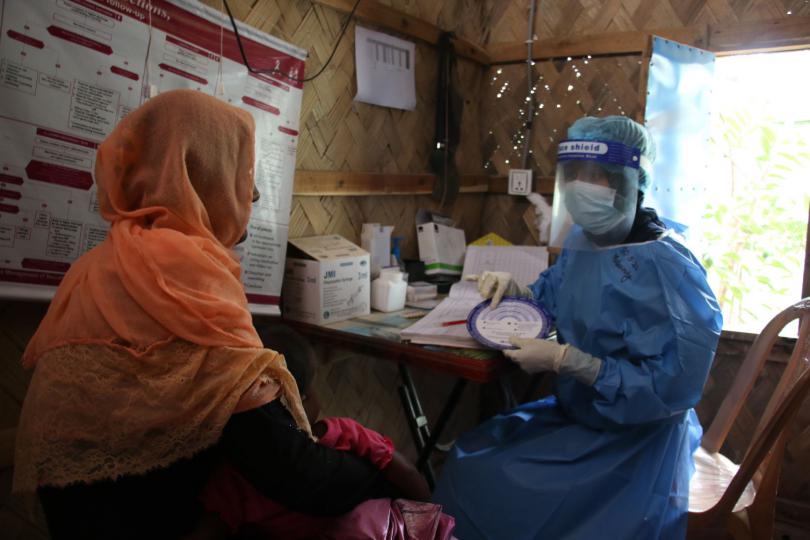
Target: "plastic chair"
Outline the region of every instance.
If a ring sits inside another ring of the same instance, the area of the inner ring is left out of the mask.
[[[776,493],[783,456],[790,434],[789,428],[810,388],[810,296],[784,310],[773,318],[754,341],[729,391],[695,455],[696,470],[691,482],[687,538],[691,539],[752,538],[773,538]],[[787,365],[757,427],[739,467],[723,456],[719,451],[763,368],[780,331],[789,323],[800,318],[799,335]]]

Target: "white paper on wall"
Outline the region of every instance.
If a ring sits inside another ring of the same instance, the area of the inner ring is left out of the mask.
[[[409,110],[414,110],[416,106],[415,83],[415,45],[411,42],[356,26],[355,35],[355,48],[357,80],[357,101],[388,107]]]
[[[228,18],[194,0],[152,0],[148,3],[119,0],[1,0],[0,37],[0,298],[49,299],[73,261],[105,238],[109,225],[100,217],[92,175],[97,147],[119,121],[142,102],[146,85],[157,93],[185,87],[205,92],[250,112],[256,123],[256,183],[262,197],[254,206],[247,240],[239,249],[243,262],[243,282],[253,312],[277,313],[285,259],[302,92],[305,51],[242,24],[238,25],[250,64],[256,69],[278,69],[273,74],[252,74],[244,67]]]

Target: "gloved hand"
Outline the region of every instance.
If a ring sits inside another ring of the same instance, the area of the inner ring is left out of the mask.
[[[504,354],[519,365],[526,373],[536,373],[544,371],[549,371],[572,376],[584,384],[591,386],[596,379],[601,368],[602,360],[592,356],[569,344],[561,345],[556,342],[543,339],[536,339],[512,337],[509,341],[519,349],[505,350]]]
[[[468,280],[476,280],[479,292],[484,299],[492,298],[491,308],[495,309],[504,296],[519,296],[531,298],[533,294],[528,289],[520,287],[512,278],[512,276],[509,272],[491,271],[485,271],[480,276],[474,275],[464,276]]]
[[[521,338],[513,336],[509,339],[510,343],[519,348],[504,350],[504,354],[516,363],[527,373],[536,373],[546,371],[551,371],[558,373],[566,351],[569,345],[561,345],[556,342],[543,339]]]

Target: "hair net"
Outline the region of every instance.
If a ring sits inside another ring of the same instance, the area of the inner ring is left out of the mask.
[[[642,165],[639,169],[639,190],[646,193],[652,181],[652,172],[651,167],[656,155],[655,145],[651,135],[645,127],[625,116],[608,116],[599,118],[595,117],[583,117],[573,123],[570,127],[567,135],[568,139],[603,141],[614,141],[639,150],[642,157]]]

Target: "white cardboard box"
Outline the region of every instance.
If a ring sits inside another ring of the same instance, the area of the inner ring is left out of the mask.
[[[442,274],[449,275],[460,275],[462,270],[466,246],[464,230],[436,223],[430,222],[417,225],[417,237],[420,260],[425,263],[425,274],[430,275]]]
[[[391,266],[391,236],[394,226],[383,226],[377,223],[363,223],[361,231],[361,245],[363,249],[369,252],[372,272],[372,278],[378,276],[382,268]]]
[[[326,324],[370,313],[370,262],[368,253],[339,235],[329,235],[289,239],[282,292],[284,317],[315,324]]]

